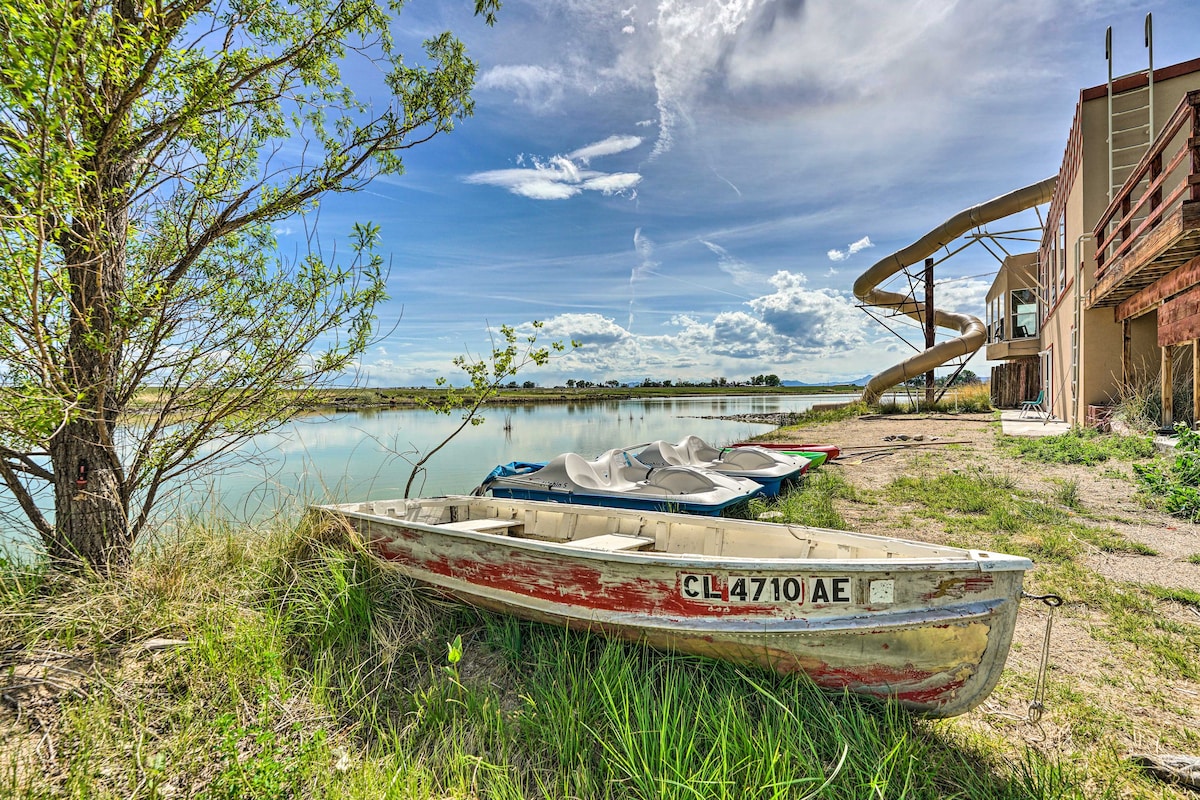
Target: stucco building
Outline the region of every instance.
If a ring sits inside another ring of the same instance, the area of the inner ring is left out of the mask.
[[[1045,406],[1056,417],[1078,425],[1096,421],[1109,408],[1135,393],[1161,406],[1162,423],[1200,420],[1200,360],[1200,181],[1200,58],[1187,62],[1122,76],[1081,92],[1038,252],[1006,259],[988,295],[988,358],[1005,362],[993,370],[993,385],[1001,403],[1012,403],[1014,393],[1029,399],[1044,390]]]

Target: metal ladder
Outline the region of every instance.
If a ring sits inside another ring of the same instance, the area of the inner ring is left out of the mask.
[[[1106,57],[1108,64],[1107,100],[1108,104],[1108,125],[1109,203],[1114,198],[1149,148],[1154,139],[1154,85],[1152,15],[1148,12],[1145,19],[1145,45],[1148,51],[1148,69],[1113,78],[1112,27],[1106,30]],[[1130,77],[1145,75],[1147,79],[1146,85],[1114,93],[1114,82]],[[1142,219],[1135,218],[1134,227]]]

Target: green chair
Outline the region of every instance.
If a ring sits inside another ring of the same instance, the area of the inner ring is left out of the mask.
[[[1027,418],[1039,414],[1048,415],[1048,411],[1043,406],[1045,399],[1045,391],[1043,388],[1038,394],[1036,398],[1032,400],[1026,400],[1021,405],[1020,414],[1020,418]]]

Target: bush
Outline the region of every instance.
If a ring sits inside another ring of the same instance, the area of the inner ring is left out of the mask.
[[[1175,427],[1178,438],[1173,461],[1134,466],[1134,471],[1144,494],[1151,503],[1158,505],[1171,514],[1189,519],[1194,522],[1200,521],[1200,433],[1194,432],[1182,423]]]

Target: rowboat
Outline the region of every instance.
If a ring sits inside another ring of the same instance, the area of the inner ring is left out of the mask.
[[[698,436],[690,435],[675,444],[661,440],[624,449],[636,460],[650,467],[687,466],[718,472],[726,476],[749,479],[761,485],[763,495],[767,497],[777,496],[785,484],[796,481],[808,469],[809,460],[764,448],[752,447],[725,449],[712,446]]]
[[[837,445],[827,444],[779,442],[739,442],[731,446],[736,447],[758,447],[783,451],[794,451],[823,452],[827,454],[829,460],[835,460],[840,454],[840,449]]]
[[[688,466],[668,466],[655,468],[639,462],[622,449],[612,449],[591,460],[575,453],[560,454],[544,464],[516,463],[500,466],[493,470],[476,490],[477,495],[488,491],[495,497],[645,510],[667,510],[706,515],[718,515],[730,508],[747,503],[750,498],[762,492],[762,486],[754,481]]]
[[[837,458],[841,453],[839,446],[828,444],[773,442],[741,442],[731,445],[736,448],[747,447],[756,447],[769,449],[787,453],[802,453],[806,456],[820,454],[825,454],[825,460],[831,461]]]
[[[460,601],[522,618],[598,632],[672,650],[807,675],[822,688],[892,699],[915,712],[942,717],[964,713],[979,704],[997,684],[1010,646],[1024,574],[1033,565],[1025,558],[884,537],[786,524],[473,496],[450,496],[317,506],[316,512],[354,529],[382,561]]]

